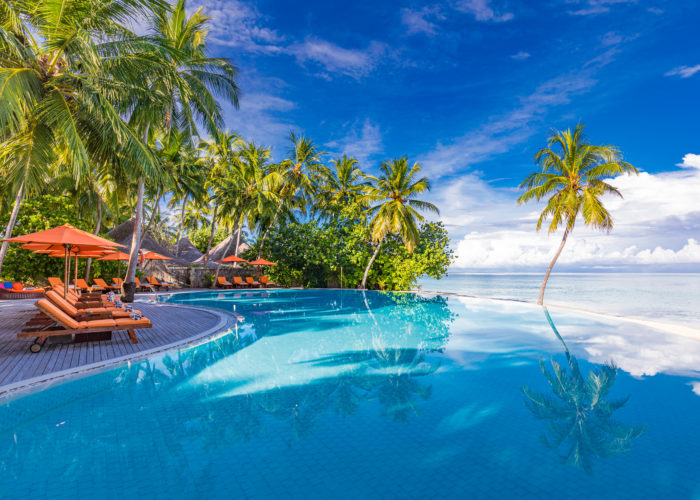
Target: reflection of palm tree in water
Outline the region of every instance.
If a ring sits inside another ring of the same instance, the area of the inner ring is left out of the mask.
[[[610,401],[605,400],[614,383],[618,369],[612,362],[595,368],[584,379],[575,357],[571,355],[566,344],[556,328],[546,308],[543,309],[551,327],[563,347],[570,372],[551,359],[552,371],[548,369],[541,358],[540,365],[543,373],[557,398],[536,392],[529,387],[523,386],[522,390],[526,397],[525,404],[537,419],[549,420],[548,430],[549,434],[542,437],[546,445],[553,450],[564,449],[564,455],[560,455],[562,461],[582,468],[591,475],[593,459],[608,457],[628,451],[634,440],[646,431],[646,426],[637,426],[629,427],[613,420],[613,413],[625,405],[629,398]]]

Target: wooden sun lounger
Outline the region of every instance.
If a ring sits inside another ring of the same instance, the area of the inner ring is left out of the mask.
[[[98,285],[89,286],[85,280],[83,279],[76,279],[75,282],[76,289],[83,291],[86,291],[91,292],[97,290],[102,290],[102,287]]]
[[[261,284],[266,287],[272,285],[276,285],[276,283],[268,280],[270,279],[266,276],[261,276],[260,281]]]
[[[164,288],[166,289],[166,292],[171,286],[171,284],[166,282],[160,282],[153,277],[147,277],[146,279],[150,285],[157,288],[157,289]]]
[[[218,277],[217,280],[217,286],[219,286],[223,288],[232,288],[233,284],[225,279],[224,277]]]
[[[44,289],[42,288],[28,290],[23,288],[13,287],[12,289],[6,288],[0,283],[0,300],[11,300],[33,298],[40,298],[44,293]]]
[[[126,319],[98,319],[83,321],[79,321],[71,317],[47,299],[41,299],[36,304],[40,311],[53,321],[40,329],[26,329],[18,334],[18,338],[36,338],[30,349],[34,353],[39,352],[49,336],[82,334],[126,330],[133,343],[139,343],[134,331],[136,329],[152,327],[149,319],[143,318],[136,320],[130,318]]]
[[[245,280],[247,285],[252,286],[261,286],[261,284],[257,281],[253,279],[255,278],[250,277],[246,277]]]
[[[154,292],[155,292],[155,288],[149,283],[141,283],[139,279],[138,278],[134,278],[137,289],[141,288],[142,289],[149,289]]]
[[[106,283],[103,279],[99,278],[95,278],[94,280],[93,278],[93,283],[105,290],[119,290],[122,288],[118,285],[110,285]]]
[[[246,284],[243,282],[241,277],[237,276],[236,276],[234,277],[233,278],[233,285],[239,287],[246,287]]]

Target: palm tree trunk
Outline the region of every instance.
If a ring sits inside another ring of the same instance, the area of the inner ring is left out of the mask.
[[[212,285],[212,288],[215,288],[217,285],[217,281],[220,273],[220,269],[222,264],[221,260],[225,257],[227,256],[234,238],[232,237],[235,233],[235,227],[234,229],[234,233],[232,233],[228,243],[226,247],[222,257],[217,264],[216,272],[214,278]]]
[[[567,228],[564,233],[561,243],[548,268],[543,281],[541,287],[537,304],[539,305],[543,305],[543,301],[545,289],[550,275],[553,268],[557,260],[562,252],[566,242],[569,233],[569,229]]]
[[[218,211],[219,206],[217,201],[212,218],[212,222],[211,227],[210,236],[208,241],[207,250],[204,257],[204,267],[206,268],[209,259],[209,255],[211,248],[215,232],[216,226],[216,219]]]
[[[184,225],[184,219],[186,207],[186,204],[188,197],[187,193],[183,200],[181,211],[181,220],[178,229],[176,239],[176,257],[178,257],[180,248],[179,242],[183,231]]]
[[[95,230],[93,234],[98,235],[101,227],[102,217],[102,201],[100,196],[98,194],[98,216]],[[88,258],[86,264],[85,277],[85,281],[88,282],[90,277],[91,266],[92,258]]]
[[[375,250],[372,256],[367,265],[360,287],[361,289],[365,289],[368,276],[372,265],[379,253],[384,238],[381,238],[377,245]]]
[[[21,204],[23,198],[24,184],[23,182],[20,186],[16,195],[15,201],[11,215],[6,228],[4,239],[8,239],[11,238]],[[4,241],[0,250],[0,272],[9,247],[9,242]]]
[[[262,252],[264,245],[266,239],[271,229],[274,225],[278,217],[282,207],[283,201],[280,201],[277,208],[272,220],[270,224],[266,229],[261,239],[258,254],[256,259],[261,259]]]
[[[135,289],[135,284],[134,280],[140,247],[141,235],[141,221],[143,209],[144,193],[144,178],[140,177],[138,183],[138,192],[137,203],[134,215],[134,227],[132,235],[131,249],[128,264],[126,276],[123,287],[124,293],[124,302],[133,302]]]
[[[161,198],[161,194],[159,193],[156,198],[150,218],[149,222],[144,231],[142,232],[140,241],[139,248],[143,240],[143,239],[148,232],[152,230],[152,226],[155,219],[155,216],[158,210],[158,205]]]

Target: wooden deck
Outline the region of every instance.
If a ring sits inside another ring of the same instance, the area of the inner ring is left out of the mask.
[[[110,341],[60,344],[48,340],[39,353],[31,353],[29,349],[33,339],[18,339],[16,335],[22,328],[25,323],[36,311],[35,300],[0,301],[0,393],[15,387],[20,383],[43,376],[50,378],[52,373],[75,369],[96,363],[108,362],[145,353],[165,346],[195,338],[218,326],[217,330],[230,327],[233,323],[233,318],[221,312],[163,304],[136,302],[134,306],[152,321],[153,328],[137,330],[138,344],[133,344],[125,331],[114,332]]]

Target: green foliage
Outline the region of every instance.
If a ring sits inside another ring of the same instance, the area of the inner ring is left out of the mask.
[[[263,253],[265,258],[279,264],[266,270],[273,280],[285,286],[326,287],[341,287],[341,268],[342,272],[342,287],[355,288],[360,284],[365,267],[373,252],[369,226],[360,206],[351,206],[343,209],[334,220],[324,223],[313,220],[305,223],[289,223],[280,226],[270,233]],[[444,277],[454,254],[449,247],[449,239],[442,223],[423,223],[419,229],[418,243],[413,253],[409,253],[399,236],[391,235],[386,238],[380,254],[371,270],[367,287],[388,290],[403,290],[412,288],[419,277],[426,275],[436,278]],[[258,251],[254,247],[247,257],[254,258]]]
[[[78,219],[76,207],[67,197],[44,195],[27,201],[23,204],[18,216],[14,234],[21,235],[52,228],[67,223],[79,228],[90,232],[94,231],[93,223],[89,221]],[[22,249],[19,244],[11,243],[2,270],[3,280],[12,280],[41,285],[46,283],[45,278],[50,276],[63,277],[64,260],[42,254],[36,254],[31,251]],[[113,262],[101,262],[93,260],[91,270],[92,277],[101,277],[111,281],[112,277],[117,276],[117,264]],[[5,227],[9,219],[9,213],[3,213],[0,219],[0,227]],[[80,259],[79,266],[79,277],[84,277],[85,259]],[[72,265],[71,270],[71,276],[75,273]]]
[[[207,225],[196,230],[190,233],[188,236],[190,240],[193,244],[200,252],[204,253],[206,252],[211,230],[211,225]],[[224,227],[218,227],[215,232],[211,247],[213,248],[224,240],[229,235]]]

